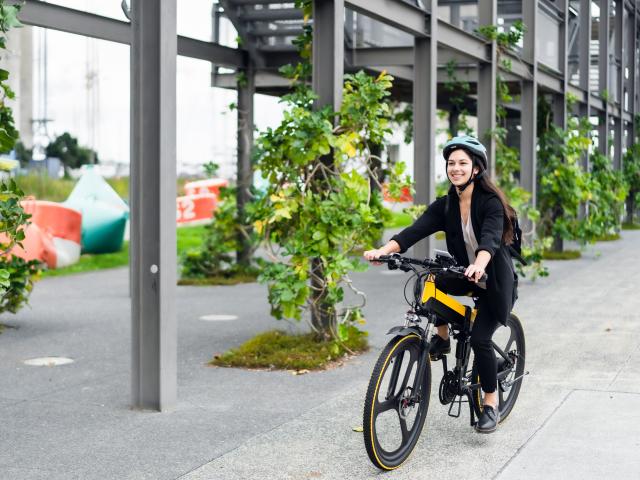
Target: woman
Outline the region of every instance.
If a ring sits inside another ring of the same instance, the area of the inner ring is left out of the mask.
[[[364,257],[371,262],[381,255],[404,252],[418,241],[438,231],[445,231],[448,250],[460,264],[466,266],[465,274],[468,280],[438,279],[437,286],[445,292],[456,295],[471,294],[479,299],[477,305],[478,311],[471,334],[471,342],[478,368],[482,388],[484,392],[483,413],[475,427],[479,433],[490,433],[496,430],[499,418],[497,387],[497,363],[491,340],[493,334],[499,324],[505,324],[517,295],[517,280],[508,246],[513,240],[514,235],[512,222],[515,212],[508,204],[504,195],[488,177],[486,148],[476,139],[470,136],[454,137],[444,146],[443,155],[447,163],[446,170],[451,186],[447,195],[435,200],[412,225],[393,237],[387,244],[380,248],[364,252]],[[437,331],[433,338],[432,358],[451,352],[448,325],[436,323]],[[488,277],[486,282],[478,282],[486,271]]]

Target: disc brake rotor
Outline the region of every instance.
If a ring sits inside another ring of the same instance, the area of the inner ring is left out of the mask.
[[[412,397],[412,391],[413,391],[411,387],[406,387],[402,395],[399,400],[398,407],[398,411],[399,415],[402,419],[406,419],[411,411],[415,408],[416,404]]]

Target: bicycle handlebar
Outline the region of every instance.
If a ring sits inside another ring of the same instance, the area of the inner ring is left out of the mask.
[[[429,258],[421,260],[408,257],[404,257],[398,254],[393,254],[389,255],[382,255],[378,258],[371,261],[377,261],[387,263],[390,269],[402,268],[403,264],[409,264],[416,265],[428,268],[440,269],[443,272],[451,272],[462,278],[468,278],[464,273],[466,269],[464,267],[456,265],[444,265],[437,260],[429,259]],[[486,281],[488,277],[486,273],[478,281]]]

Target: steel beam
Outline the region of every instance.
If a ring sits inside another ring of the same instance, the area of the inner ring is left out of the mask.
[[[612,93],[609,87],[609,70],[611,67],[609,43],[609,28],[610,6],[610,0],[599,0],[600,11],[599,28],[598,32],[599,34],[599,94],[607,104],[612,100]],[[599,151],[609,157],[609,152],[608,143],[610,128],[610,119],[608,106],[600,114],[599,118],[598,133],[598,147]]]
[[[132,402],[135,407],[164,411],[172,409],[176,403],[177,373],[177,334],[175,304],[177,259],[176,254],[175,202],[176,192],[176,73],[177,47],[176,22],[176,0],[135,0],[132,7],[131,102],[131,185],[133,207],[131,236],[133,271],[131,307],[132,323]]]
[[[477,36],[467,32],[448,23],[442,20],[437,21],[438,35],[437,39],[440,47],[448,49],[477,62],[490,62],[493,60],[492,53],[493,48],[491,44],[488,45],[485,41]],[[479,11],[480,25],[488,25],[491,18],[491,10],[489,5],[489,11],[485,11],[479,4]],[[487,0],[479,0],[482,4]],[[496,14],[494,19],[497,19]]]
[[[488,62],[479,63],[478,80],[478,103],[477,108],[478,130],[478,137],[486,147],[489,161],[489,172],[491,176],[495,177],[495,141],[493,135],[496,125],[496,113],[497,49],[496,42],[492,41],[486,46]],[[478,0],[479,21],[480,25],[497,25],[497,0]]]
[[[295,8],[286,8],[266,9],[254,9],[239,13],[238,18],[243,21],[270,22],[284,20],[303,20],[303,13],[301,9]]]
[[[414,203],[428,205],[435,199],[435,167],[436,147],[435,138],[437,97],[437,40],[438,36],[437,19],[434,14],[430,19],[431,38],[414,38],[415,59],[414,64],[413,101],[414,143],[414,179],[416,187]],[[425,258],[430,255],[433,243],[430,237],[414,245],[414,256]],[[427,4],[434,13],[437,9],[437,0],[427,0]]]
[[[521,103],[522,107],[521,113],[520,176],[520,183],[523,188],[531,193],[531,204],[535,207],[537,199],[537,184],[536,173],[537,161],[536,157],[537,141],[537,51],[536,47],[537,23],[538,0],[529,0],[522,3],[523,22],[527,28],[523,39],[523,57],[533,65],[533,78],[529,80],[523,80],[522,87]]]
[[[370,47],[368,48],[358,48],[347,51],[348,60],[351,65],[369,66],[394,65],[413,65],[414,57],[413,47]]]
[[[254,87],[257,89],[271,88],[286,89],[291,87],[291,80],[288,79],[277,73],[262,71],[257,71],[253,73],[254,83]],[[235,73],[214,73],[212,76],[212,86],[221,88],[236,89],[238,82],[238,75]]]
[[[30,0],[24,3],[18,16],[21,22],[28,25],[41,27],[119,43],[130,44],[131,34],[129,23],[110,18],[35,0]]]
[[[28,25],[51,29],[127,45],[131,45],[131,23],[35,0],[30,0],[22,6],[19,16],[21,22]],[[245,50],[229,48],[215,43],[202,41],[187,37],[178,36],[178,44],[177,55],[209,61],[217,65],[232,68],[244,68],[247,64],[247,54]]]
[[[427,13],[418,7],[410,4],[401,0],[345,0],[344,3],[346,7],[357,12],[408,33],[416,37],[426,37],[429,33],[427,26]],[[437,8],[429,11],[436,12]]]
[[[344,62],[344,0],[313,0],[313,20],[314,18],[312,59],[313,65],[313,90],[318,95],[317,106],[322,107],[330,104],[336,111],[340,108],[342,97]]]
[[[208,61],[218,66],[240,69],[246,67],[248,63],[248,53],[246,50],[236,49],[220,45],[216,43],[202,41],[187,37],[177,36],[177,53],[181,56]]]

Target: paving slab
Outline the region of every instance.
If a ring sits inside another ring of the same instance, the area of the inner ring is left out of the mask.
[[[640,394],[627,393],[574,390],[532,439],[525,444],[514,458],[505,467],[496,478],[506,480],[515,478],[524,480],[546,478],[551,479],[582,480],[592,478],[614,478],[627,479],[638,478],[640,470]]]

